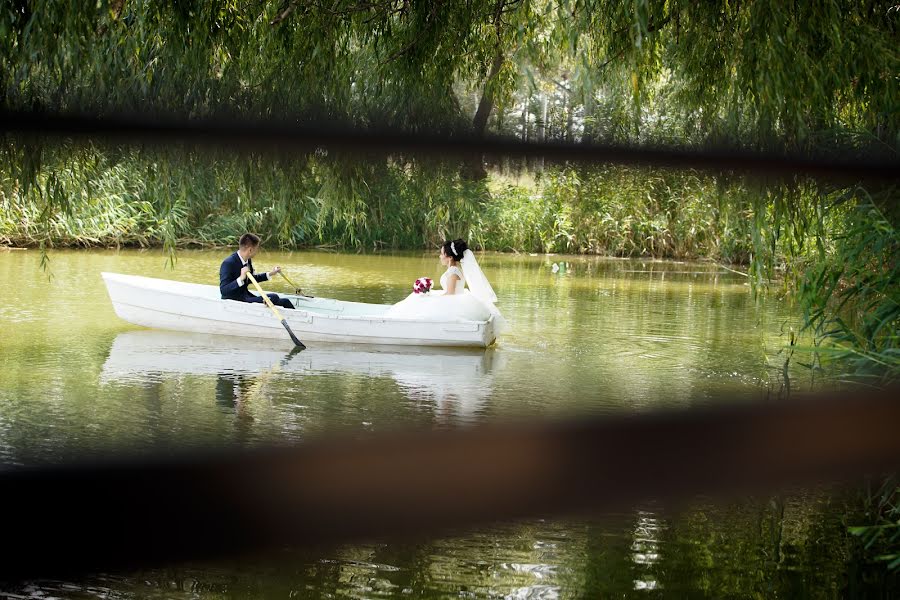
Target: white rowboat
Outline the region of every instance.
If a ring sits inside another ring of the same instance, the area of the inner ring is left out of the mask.
[[[217,286],[105,272],[102,276],[117,316],[128,322],[145,327],[168,330],[284,340],[288,333],[264,304],[222,300]],[[298,309],[279,309],[292,330],[305,343],[312,341],[370,344],[437,346],[487,347],[496,340],[494,316],[485,321],[420,319],[385,315],[391,305],[341,301],[327,298],[314,298],[278,293],[289,299]]]

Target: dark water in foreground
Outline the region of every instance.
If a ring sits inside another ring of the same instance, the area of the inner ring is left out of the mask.
[[[176,270],[165,270],[162,253],[126,251],[55,252],[51,258],[52,282],[40,273],[37,251],[0,252],[0,275],[9,283],[0,299],[0,467],[47,464],[78,456],[104,456],[126,449],[130,452],[294,442],[335,432],[377,432],[399,427],[451,428],[512,418],[594,416],[726,401],[736,393],[760,393],[779,388],[787,328],[798,323],[788,308],[774,298],[753,299],[743,277],[707,264],[560,257],[487,255],[480,262],[500,297],[499,305],[513,330],[488,351],[416,351],[320,345],[286,360],[289,346],[142,330],[120,321],[113,312],[99,275],[104,270],[215,284],[222,253],[181,252]],[[626,514],[607,515],[594,521],[536,519],[460,532],[427,542],[358,545],[255,559],[93,577],[77,582],[41,581],[0,590],[0,594],[47,598],[493,597],[524,598],[654,596],[823,597],[886,593],[875,569],[860,562],[857,543],[845,533],[858,508],[853,490],[807,489],[723,504],[700,498],[675,515],[649,502]],[[298,283],[315,295],[371,302],[394,302],[404,297],[416,276],[440,276],[436,257],[415,255],[367,256],[308,252],[287,254],[265,252],[253,262],[264,268],[280,263]],[[794,387],[809,386],[807,373],[793,370]],[[566,261],[557,273],[551,265]]]

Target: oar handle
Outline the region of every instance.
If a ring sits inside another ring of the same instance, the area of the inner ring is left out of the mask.
[[[295,289],[295,293],[300,294],[302,294],[301,288],[300,288],[294,283],[292,281],[283,271],[279,271],[279,272],[282,276],[287,282],[287,283]]]

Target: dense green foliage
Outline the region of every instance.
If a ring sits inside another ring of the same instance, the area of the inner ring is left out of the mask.
[[[493,0],[487,2],[402,0],[316,2],[224,0],[201,3],[114,0],[62,2],[15,0],[0,6],[0,105],[2,109],[268,118],[468,135],[502,134],[530,140],[736,146],[753,149],[896,159],[900,143],[900,12],[891,3],[859,0],[812,3],[763,0],[704,2],[681,0]],[[842,187],[806,180],[751,181],[728,176],[607,166],[546,168],[540,163],[453,164],[414,156],[384,155],[352,160],[330,151],[280,158],[172,150],[51,145],[7,137],[0,150],[0,241],[15,244],[167,244],[230,244],[242,230],[256,230],[281,247],[328,246],[362,249],[429,247],[446,236],[464,236],[481,248],[536,252],[582,252],[669,257],[703,257],[748,264],[754,284],[777,280],[777,289],[796,295],[816,344],[809,366],[877,384],[897,379],[900,363],[896,188],[875,188],[865,182]]]
[[[483,127],[489,115],[496,131],[514,131],[523,137],[574,138],[650,139],[704,142],[726,139],[739,144],[830,148],[836,138],[869,137],[896,148],[898,131],[898,13],[887,3],[844,0],[823,5],[765,0],[696,3],[683,0],[516,0],[464,1],[344,0],[328,3],[217,1],[200,4],[82,0],[70,3],[17,1],[6,3],[0,14],[0,79],[4,108],[110,111],[173,111],[197,116],[223,113],[253,116],[303,115],[297,118],[340,119],[358,124],[448,131]]]
[[[545,171],[538,179],[493,174],[487,186],[459,178],[447,165],[397,165],[372,162],[338,165],[320,158],[276,164],[264,159],[203,158],[192,155],[145,157],[133,152],[114,159],[103,152],[64,148],[51,151],[66,155],[55,169],[44,171],[31,191],[36,201],[16,202],[15,179],[0,181],[4,206],[0,235],[8,244],[33,245],[43,242],[54,245],[159,245],[170,236],[176,245],[231,245],[237,232],[251,230],[266,236],[268,244],[284,247],[334,246],[364,249],[433,247],[458,231],[480,247],[508,251],[585,253],[680,258],[714,257],[730,262],[746,263],[750,255],[749,192],[737,183],[725,188],[714,179],[697,174],[611,167],[600,169],[568,169]],[[59,189],[69,192],[52,218],[42,219],[40,198],[52,197]],[[748,199],[742,204],[725,199],[739,194]],[[357,203],[348,210],[348,198]],[[90,163],[90,171],[78,167]]]
[[[876,559],[887,562],[889,569],[900,569],[900,483],[895,475],[880,482],[876,489],[869,490],[864,503],[865,511],[865,518],[875,525],[863,525],[851,527],[850,531],[862,539],[866,550],[875,555]]]

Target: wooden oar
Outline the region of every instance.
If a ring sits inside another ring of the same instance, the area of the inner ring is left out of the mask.
[[[290,285],[294,288],[297,295],[308,297],[313,297],[303,294],[301,288],[292,282],[283,271],[278,272],[282,275],[289,285]]]
[[[287,331],[296,346],[302,349],[307,348],[296,336],[292,331],[288,324],[260,286],[254,276],[248,271],[246,274],[257,290],[265,303],[272,311],[275,316],[279,319],[281,323]]]

